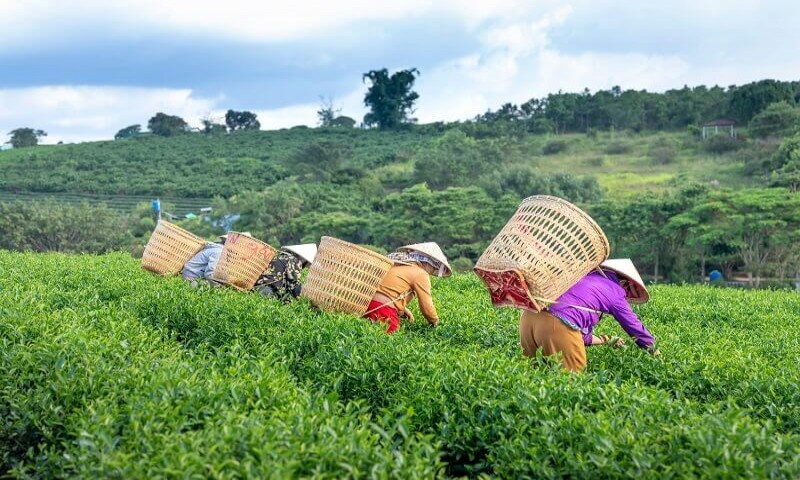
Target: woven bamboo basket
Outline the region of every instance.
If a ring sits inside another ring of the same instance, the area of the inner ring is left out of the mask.
[[[212,274],[212,279],[240,290],[251,290],[261,274],[265,271],[277,252],[273,247],[255,238],[235,232],[230,232],[226,240],[218,262]]]
[[[361,316],[366,312],[369,304],[383,279],[394,263],[385,256],[356,245],[330,237],[322,237],[316,257],[309,270],[306,282],[302,288],[302,295],[307,298],[320,309],[349,313]]]
[[[181,271],[185,263],[189,260],[205,246],[207,242],[201,238],[165,220],[160,219],[146,246],[142,256],[141,265],[144,269],[160,275],[175,275]]]
[[[579,280],[606,260],[610,251],[608,240],[602,230],[590,216],[574,205],[560,198],[549,196],[532,196],[523,201],[515,214],[495,238],[476,263],[475,270],[488,287],[494,306],[509,306],[537,311],[541,311],[563,294]]]

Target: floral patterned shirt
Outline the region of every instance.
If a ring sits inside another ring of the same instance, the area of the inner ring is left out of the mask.
[[[302,261],[294,254],[285,250],[281,250],[271,262],[267,268],[261,275],[253,288],[266,296],[276,298],[286,303],[291,301],[300,295],[301,287],[301,279]]]

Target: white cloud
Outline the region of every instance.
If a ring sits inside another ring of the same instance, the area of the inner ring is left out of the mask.
[[[423,122],[466,119],[507,102],[519,103],[551,92],[614,87],[659,90],[702,83],[726,85],[770,77],[783,79],[800,78],[800,66],[792,56],[797,29],[789,30],[775,11],[797,9],[794,3],[741,2],[734,7],[679,0],[670,4],[615,3],[583,0],[558,1],[498,0],[410,0],[379,4],[365,0],[269,2],[236,0],[220,1],[180,0],[77,0],[69,2],[38,0],[0,0],[0,51],[10,51],[21,45],[49,49],[53,37],[98,42],[98,31],[126,38],[149,35],[160,39],[163,32],[260,43],[293,54],[293,41],[331,32],[355,36],[354,49],[369,47],[369,39],[352,26],[371,21],[376,27],[402,20],[429,24],[444,18],[462,23],[479,43],[471,53],[424,68],[415,88],[421,95],[415,115]],[[118,129],[133,123],[144,123],[157,111],[180,115],[195,126],[206,114],[223,115],[223,97],[204,97],[187,88],[174,89],[98,86],[51,86],[0,90],[0,134],[24,125],[49,131],[48,141],[111,138]],[[315,124],[318,103],[306,100],[294,105],[256,108],[263,129]],[[355,72],[350,93],[333,99],[343,113],[360,121],[364,113],[363,98],[365,87]],[[611,28],[623,28],[622,45],[630,49],[604,50],[585,45],[602,26]],[[550,40],[575,24],[586,33],[582,48],[570,50]],[[298,58],[303,65],[322,71],[340,59],[321,48],[319,55]],[[717,54],[704,56],[672,47],[668,39],[674,35]],[[736,49],[723,42],[718,50],[713,40],[735,38]],[[766,15],[777,19],[770,27],[756,28]],[[640,42],[654,39],[659,47],[650,51]],[[661,36],[649,36],[655,24]],[[385,64],[392,65],[397,59],[386,57]],[[350,75],[337,70],[330,75]]]
[[[317,112],[321,107],[323,98],[316,103],[308,103],[273,109],[256,110],[262,130],[268,130],[286,128],[299,125],[316,126],[318,122]],[[332,102],[334,109],[338,110],[341,115],[348,116],[360,123],[366,110],[362,103],[367,86],[358,84],[349,94],[339,97],[327,99]]]
[[[508,23],[494,26],[483,32],[480,51],[447,63],[419,78],[420,99],[418,113],[420,121],[455,120],[470,118],[489,109],[495,109],[506,102],[521,103],[533,97],[559,91],[580,91],[587,87],[593,90],[619,85],[628,88],[647,88],[653,90],[661,90],[682,85],[690,66],[679,57],[625,53],[592,53],[568,54],[557,51],[552,47],[548,37],[548,30],[566,21],[572,12],[571,7],[560,7],[534,21]]]
[[[272,130],[300,125],[314,126],[317,122],[317,115],[318,105],[310,104],[303,104],[280,108],[256,111],[257,116],[263,130]]]
[[[147,120],[158,111],[180,116],[193,125],[198,125],[200,119],[215,109],[222,98],[197,98],[189,89],[174,89],[118,87],[72,86],[48,86],[0,90],[0,134],[4,134],[17,127],[32,127],[48,132],[45,143],[67,142],[85,140],[110,139],[119,129],[132,124],[142,124],[145,129]]]
[[[386,21],[425,17],[459,19],[466,27],[475,27],[489,19],[506,18],[527,13],[538,8],[537,2],[529,2],[522,0],[405,0],[376,3],[370,0],[308,0],[286,1],[234,0],[221,1],[216,0],[78,0],[59,2],[43,0],[1,0],[0,10],[0,49],[36,44],[44,48],[53,38],[42,33],[57,31],[63,36],[84,36],[89,28],[102,26],[113,35],[132,37],[149,34],[152,30],[256,42],[278,42],[301,39],[333,31],[364,21]]]

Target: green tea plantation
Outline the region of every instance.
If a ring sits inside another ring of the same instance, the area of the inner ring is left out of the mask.
[[[128,255],[76,256],[0,252],[0,477],[21,478],[308,478],[428,478],[451,477],[539,478],[800,478],[800,297],[796,292],[727,290],[707,287],[656,286],[650,302],[637,310],[658,339],[662,358],[654,358],[632,346],[618,350],[600,346],[588,350],[589,368],[584,375],[572,375],[522,358],[517,341],[517,312],[493,308],[477,277],[465,273],[433,283],[442,325],[435,329],[418,320],[391,337],[365,320],[317,311],[303,300],[286,306],[256,295],[224,289],[192,288],[178,278],[162,279],[143,271]],[[612,319],[600,323],[598,333],[622,334]]]

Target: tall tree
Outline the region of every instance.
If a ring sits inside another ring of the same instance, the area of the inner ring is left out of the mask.
[[[246,130],[259,130],[261,126],[255,113],[248,111],[243,111],[227,110],[225,117],[225,122],[228,128],[232,132]]]
[[[11,137],[7,143],[11,144],[15,148],[20,148],[37,146],[40,138],[48,134],[42,130],[34,129],[25,127],[23,128],[18,128],[8,133]]]
[[[141,124],[134,124],[119,130],[116,134],[114,138],[119,139],[130,138],[139,135],[141,132]]]
[[[419,94],[413,91],[413,86],[419,71],[415,68],[399,71],[389,75],[388,70],[384,68],[379,70],[372,70],[364,74],[361,80],[369,80],[370,85],[364,99],[364,104],[371,109],[364,117],[364,123],[369,126],[375,125],[381,128],[396,128],[405,123],[417,121],[409,116],[413,111],[414,102],[419,98]]]
[[[188,132],[189,126],[181,117],[169,115],[159,112],[148,120],[148,127],[149,131],[156,135],[167,137],[173,136]]]

